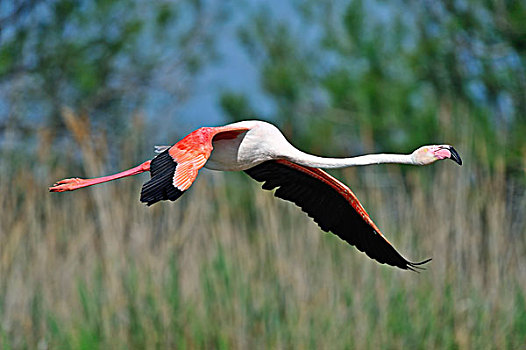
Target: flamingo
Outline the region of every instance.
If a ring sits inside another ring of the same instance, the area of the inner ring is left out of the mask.
[[[262,188],[266,190],[276,189],[274,196],[294,203],[310,216],[323,231],[331,232],[378,262],[407,270],[422,269],[421,265],[430,261],[411,262],[404,258],[385,237],[369,216],[358,199],[350,188],[320,168],[326,169],[387,163],[418,165],[427,165],[443,159],[450,159],[462,166],[461,157],[451,145],[433,145],[423,146],[408,154],[371,154],[347,158],[326,158],[304,153],[291,145],[277,127],[269,123],[255,120],[248,120],[217,127],[202,127],[192,132],[172,146],[156,146],[157,156],[133,168],[113,175],[89,179],[71,178],[58,181],[48,190],[52,192],[69,191],[149,171],[152,178],[142,186],[140,200],[149,206],[162,200],[175,201],[189,189],[202,167],[224,171],[243,171],[257,181],[263,183]]]

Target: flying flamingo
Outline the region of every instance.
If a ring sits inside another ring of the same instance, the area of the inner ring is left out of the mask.
[[[405,269],[414,270],[431,259],[418,262],[411,262],[402,257],[376,226],[349,187],[319,168],[341,168],[353,166],[388,163],[427,165],[443,159],[451,159],[461,165],[461,157],[451,145],[438,145],[422,146],[410,154],[371,154],[348,158],[324,158],[305,153],[292,146],[275,126],[266,122],[253,120],[240,122],[218,127],[203,127],[189,134],[173,146],[156,146],[157,156],[133,168],[113,175],[89,179],[72,178],[59,181],[48,189],[52,192],[69,191],[149,171],[152,178],[143,185],[140,200],[149,206],[161,200],[175,200],[188,190],[196,178],[199,170],[204,166],[209,169],[227,171],[244,171],[255,180],[263,183],[262,188],[268,190],[276,189],[274,196],[294,203],[310,216],[324,231],[333,233],[380,263]]]

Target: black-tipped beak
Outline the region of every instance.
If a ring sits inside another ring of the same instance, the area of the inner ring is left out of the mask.
[[[451,146],[449,149],[451,155],[450,159],[456,162],[457,164],[462,165],[462,161],[457,151]]]

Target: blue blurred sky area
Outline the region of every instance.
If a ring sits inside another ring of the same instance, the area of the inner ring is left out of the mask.
[[[261,88],[258,63],[251,58],[239,40],[239,29],[250,25],[254,15],[265,10],[272,21],[285,24],[295,39],[302,39],[296,45],[316,52],[316,69],[327,71],[334,65],[354,65],[354,70],[363,71],[368,67],[362,67],[359,60],[352,61],[347,57],[338,57],[316,49],[323,29],[298,14],[298,3],[291,1],[272,0],[262,1],[227,0],[219,5],[211,0],[204,1],[202,6],[219,8],[228,12],[226,22],[218,25],[213,37],[216,54],[213,59],[205,58],[203,68],[193,77],[175,75],[173,79],[162,76],[172,63],[177,60],[177,46],[170,47],[163,42],[161,46],[155,42],[155,35],[141,35],[141,47],[146,54],[150,51],[163,57],[153,71],[151,75],[159,75],[158,80],[146,87],[141,102],[137,102],[137,111],[143,113],[151,122],[164,123],[168,126],[162,130],[170,134],[176,133],[182,135],[200,126],[224,124],[225,117],[219,103],[221,95],[226,92],[243,93],[259,116],[246,115],[246,119],[261,117],[271,118],[275,111],[274,100],[266,97]],[[13,114],[10,102],[13,88],[22,91],[17,108],[24,108],[24,111],[14,111],[29,122],[38,121],[49,112],[49,106],[20,103],[26,96],[21,84],[14,79],[8,79],[6,83],[0,80],[0,120],[4,120]],[[469,78],[465,83],[472,99],[481,104],[487,103],[487,94],[480,78],[479,59],[467,51],[460,53]],[[393,13],[400,14],[400,9],[393,3],[372,0],[364,3],[367,15],[364,30],[372,26],[388,27]],[[20,24],[42,21],[51,18],[49,9],[56,1],[35,0],[31,3],[36,7],[30,15],[20,17]],[[508,118],[513,114],[511,97],[505,91],[499,94],[495,109]],[[134,14],[147,21],[156,17],[153,11],[148,12],[149,4],[147,0],[138,0]],[[0,21],[9,16],[16,8],[18,1],[0,0]],[[90,37],[100,37],[100,27],[90,25],[85,33],[72,26],[70,35]],[[188,83],[187,98],[179,99],[168,91],[162,91],[167,87]],[[512,66],[520,65],[518,58],[512,53],[490,62],[495,65]],[[13,36],[16,22],[0,28],[0,43]],[[170,30],[177,30],[192,22],[193,18],[189,16],[178,20]],[[117,13],[112,14],[116,21],[125,21],[128,8],[120,6]],[[416,13],[401,12],[407,23],[413,23]],[[343,12],[348,2],[337,2],[331,6]],[[68,106],[69,91],[65,91],[60,102]],[[123,71],[134,69],[129,62],[123,62]],[[133,88],[131,88],[130,111],[134,112]],[[23,57],[20,59],[31,63],[32,57]],[[92,6],[93,2],[85,1],[82,6]],[[103,35],[111,36],[111,26]],[[475,42],[471,44],[483,47],[483,43]],[[494,120],[509,121],[505,117]],[[326,102],[322,92],[320,100]],[[417,29],[410,31],[416,36]],[[121,73],[117,80],[126,75]],[[364,31],[363,35],[373,35]]]
[[[238,29],[246,18],[247,12],[262,3],[277,13],[293,15],[293,10],[279,1],[272,0],[264,2],[256,1],[251,4],[235,1],[226,6],[229,12],[226,22],[217,27],[221,30],[213,34],[216,56],[212,60],[205,59],[203,67],[190,81],[188,96],[180,101],[165,91],[157,84],[151,84],[146,90],[140,109],[148,119],[154,122],[168,122],[169,127],[164,129],[165,132],[183,134],[203,125],[216,125],[224,123],[225,119],[219,103],[220,97],[223,92],[243,93],[250,97],[251,104],[261,113],[268,114],[272,111],[270,100],[265,98],[259,87],[257,68],[242,47],[238,39]],[[37,1],[33,3],[34,10],[26,16],[19,16],[19,23],[9,22],[0,29],[0,45],[13,37],[16,27],[36,20],[45,22],[50,16],[50,8],[54,1]],[[20,99],[25,99],[27,96],[21,83],[14,79],[0,85],[0,120],[6,120],[13,111],[13,105],[10,101],[13,89],[20,88]],[[37,123],[42,121],[47,109],[45,104],[31,107],[32,111],[19,111],[14,113],[24,116],[27,123]],[[11,16],[17,10],[18,2],[9,0],[0,0],[0,20]],[[154,36],[145,35],[141,38],[143,46],[147,52],[148,48],[157,49]],[[93,36],[94,32],[79,33],[75,28],[70,28],[72,35]],[[167,47],[160,52],[168,56],[173,53],[174,48]],[[158,66],[153,71],[162,72],[164,67]],[[22,57],[21,61],[31,61],[30,57]],[[150,18],[152,14],[144,13],[144,17]],[[148,5],[139,0],[140,6]],[[169,58],[161,62],[171,63]],[[188,77],[182,77],[184,81],[188,81]],[[67,97],[63,102],[67,106]],[[181,82],[173,81],[173,85]],[[255,116],[247,116],[248,120]]]
[[[237,36],[238,29],[243,20],[243,12],[236,12],[222,28],[221,34],[217,36],[217,48],[219,55],[218,59],[205,67],[203,71],[197,77],[195,86],[188,100],[183,104],[178,112],[179,116],[185,120],[186,126],[193,128],[205,125],[216,125],[224,122],[224,116],[219,104],[220,95],[224,92],[244,93],[249,96],[252,104],[257,110],[270,114],[272,109],[271,102],[264,95],[259,86],[259,73],[255,64],[241,46]],[[281,1],[271,0],[268,3],[278,3]],[[251,119],[255,116],[247,116],[247,119]],[[172,120],[179,119],[174,116]]]
[[[248,17],[260,11],[268,12],[274,20],[284,22],[294,28],[300,27],[298,15],[289,1],[275,0],[251,0],[246,3],[242,2],[235,2],[228,21],[223,25],[221,33],[217,37],[216,43],[219,56],[217,61],[213,62],[203,70],[197,79],[195,88],[189,100],[185,102],[180,111],[180,117],[184,119],[187,127],[193,128],[205,125],[214,125],[224,123],[224,114],[219,104],[219,100],[222,93],[227,92],[239,93],[247,96],[252,107],[264,117],[271,118],[274,108],[271,100],[266,97],[260,86],[258,67],[241,45],[239,38],[239,29],[251,19]],[[257,117],[248,115],[245,119],[254,119]]]

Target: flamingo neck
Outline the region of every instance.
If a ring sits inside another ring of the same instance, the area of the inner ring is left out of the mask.
[[[288,158],[288,160],[298,164],[311,167],[328,169],[333,168],[341,168],[355,166],[359,166],[377,164],[395,163],[396,164],[409,164],[416,165],[416,164],[411,154],[371,154],[348,158],[327,158],[310,155],[299,151],[299,153]]]

